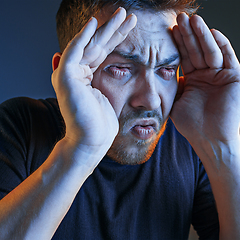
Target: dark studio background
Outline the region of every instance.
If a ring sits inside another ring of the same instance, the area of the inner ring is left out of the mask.
[[[0,102],[12,97],[21,96],[27,96],[35,98],[43,98],[55,96],[54,92],[51,85],[51,59],[53,54],[59,50],[58,45],[55,27],[55,16],[61,0],[0,0],[0,84]],[[203,0],[198,2],[203,4],[199,11],[211,28],[220,29],[231,41],[235,49],[238,56],[240,57],[240,48],[238,41],[240,38],[240,33],[237,29],[239,23],[238,18],[238,13],[240,6],[240,1],[236,0]]]

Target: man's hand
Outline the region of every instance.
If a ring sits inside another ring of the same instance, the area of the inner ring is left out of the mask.
[[[188,140],[200,158],[205,168],[208,175],[216,202],[218,213],[220,228],[220,239],[240,239],[240,210],[239,206],[240,198],[240,139],[239,135],[240,111],[240,70],[239,63],[231,46],[227,38],[216,30],[209,30],[203,21],[199,16],[193,16],[189,19],[187,15],[183,13],[178,16],[178,25],[173,28],[173,34],[179,49],[182,59],[182,68],[184,73],[184,77],[180,78],[179,89],[179,93],[173,106],[171,116],[177,128]]]
[[[55,89],[61,112],[65,121],[66,127],[66,138],[78,145],[84,145],[85,147],[98,150],[100,147],[103,156],[111,145],[118,131],[118,121],[115,113],[107,98],[97,89],[92,88],[91,83],[94,72],[112,50],[125,39],[127,35],[136,24],[136,15],[129,15],[126,19],[126,10],[120,7],[113,15],[109,21],[97,29],[97,20],[93,17],[68,45],[62,55],[58,66],[52,76],[52,82]]]
[[[196,15],[189,18],[186,14],[182,13],[177,17],[178,25],[173,28],[174,37],[178,46],[182,59],[182,68],[184,73],[184,77],[180,79],[179,87],[180,91],[172,110],[171,116],[177,128],[190,142],[194,147],[202,141],[220,141],[227,144],[232,141],[236,141],[240,144],[239,135],[240,111],[240,70],[239,63],[231,46],[227,38],[216,30],[209,30],[202,18]]]

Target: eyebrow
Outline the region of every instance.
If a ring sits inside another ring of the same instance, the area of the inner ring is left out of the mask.
[[[112,53],[129,60],[133,61],[142,65],[146,65],[145,64],[143,60],[140,55],[129,53],[124,52],[115,50]],[[170,64],[175,61],[175,60],[180,59],[180,55],[177,53],[169,57],[162,60],[156,64],[156,67],[165,66]]]

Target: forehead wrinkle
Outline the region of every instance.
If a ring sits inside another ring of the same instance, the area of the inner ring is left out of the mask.
[[[153,27],[152,26],[144,27],[146,28],[139,26],[141,25],[137,25],[132,31],[135,31],[140,30],[141,32],[153,34],[157,34],[162,32],[163,31],[159,29],[171,29],[171,28],[168,24],[164,23],[161,23],[163,24],[159,24],[157,29],[153,30]],[[154,24],[155,26],[155,23]]]
[[[149,65],[152,69],[153,68],[156,66],[156,57],[157,51],[156,47],[155,49],[152,47],[150,47],[149,54],[149,59],[148,63],[149,61]]]
[[[149,67],[150,68],[154,68],[156,64],[157,52],[159,51],[156,46],[151,46],[151,45],[146,47],[146,42],[145,45],[141,46],[128,45],[128,48],[126,49],[117,48],[112,52],[124,58],[132,61],[138,64]]]
[[[132,52],[134,51],[128,51],[130,52],[118,50],[115,49],[111,54],[115,55],[119,55],[118,56],[128,60],[132,61],[141,65],[146,65],[146,61],[143,58],[141,54],[136,54]]]

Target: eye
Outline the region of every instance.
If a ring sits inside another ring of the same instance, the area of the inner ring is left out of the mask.
[[[176,74],[176,68],[175,66],[173,67],[162,67],[159,69],[158,70],[158,74],[165,80],[171,80]]]
[[[131,76],[131,68],[123,66],[124,67],[120,66],[111,65],[104,69],[104,70],[108,73],[113,77],[120,80],[128,78]]]

